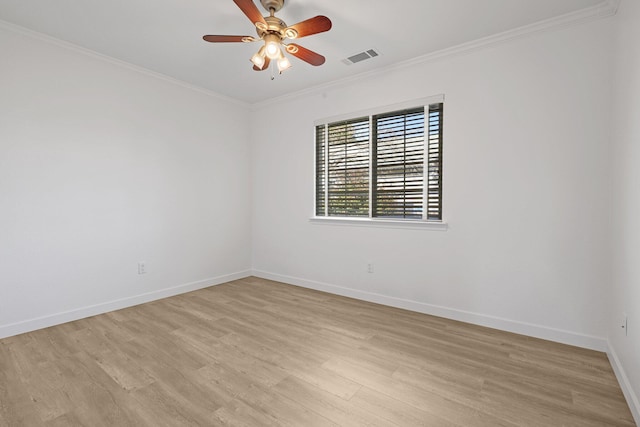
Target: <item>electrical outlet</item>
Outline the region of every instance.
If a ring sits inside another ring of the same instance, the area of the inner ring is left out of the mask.
[[[622,328],[625,335],[626,337],[628,334],[628,318],[627,314],[623,312],[621,318],[621,328]]]
[[[147,273],[146,264],[145,262],[139,262],[138,265],[138,274],[140,275],[145,274]]]
[[[372,262],[369,262],[367,265],[367,272],[370,273],[374,273],[374,267]]]

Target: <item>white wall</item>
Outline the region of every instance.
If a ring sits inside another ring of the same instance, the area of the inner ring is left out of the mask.
[[[614,357],[618,358],[623,374],[619,376],[637,421],[640,423],[640,218],[640,2],[633,0],[624,0],[621,4],[616,21],[614,93],[612,138],[614,151],[613,175],[614,203],[612,208],[614,245],[613,258],[613,284],[608,290],[613,296],[611,310],[611,327],[609,337]],[[621,327],[621,319],[624,312],[628,314],[628,336]]]
[[[250,266],[250,195],[247,108],[126,67],[6,28],[0,28],[0,255],[0,337],[218,282],[248,273]],[[147,262],[148,274],[137,275],[137,261]]]
[[[279,100],[274,118],[272,105],[263,105],[254,114],[252,147],[253,197],[253,268],[256,275],[302,285],[604,350],[609,318],[606,312],[609,296],[609,178],[610,170],[608,138],[611,20],[600,21],[533,35],[463,54],[395,69],[296,98]],[[450,228],[446,231],[388,229],[310,224],[313,201],[313,120],[442,93],[446,95],[444,125],[444,217]],[[368,275],[365,263],[373,261],[375,273]]]

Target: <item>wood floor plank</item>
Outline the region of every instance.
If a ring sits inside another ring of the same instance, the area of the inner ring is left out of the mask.
[[[213,418],[213,412],[194,404],[183,396],[165,388],[163,384],[157,382],[136,390],[130,394],[140,407],[149,408],[153,408],[153,411],[146,411],[144,418],[145,425],[170,426],[178,425],[193,426],[201,426],[210,425]]]
[[[230,427],[246,427],[253,426],[276,427],[280,425],[277,420],[266,417],[266,415],[256,411],[252,408],[243,402],[234,400],[233,402],[217,411],[214,415],[215,423],[211,425],[220,425]]]
[[[350,401],[356,406],[379,417],[387,420],[398,426],[415,426],[430,427],[434,426],[443,427],[463,427],[463,426],[444,419],[436,414],[420,410],[414,406],[389,396],[366,387],[362,387],[354,396]]]
[[[20,372],[16,367],[9,352],[9,346],[6,342],[0,341],[0,427],[21,426],[38,426],[43,425],[41,419],[38,414],[29,392],[23,382]]]
[[[439,394],[444,397],[454,400],[464,397],[464,401],[475,400],[479,399],[482,389],[485,380],[478,377],[450,372],[442,373],[441,371],[425,370],[419,370],[404,366],[400,366],[392,375],[392,378],[422,389]]]
[[[288,346],[284,352],[277,347],[268,347],[257,345],[256,341],[234,334],[228,334],[220,340],[229,343],[237,347],[245,349],[260,359],[270,364],[277,366],[289,374],[314,385],[320,389],[345,399],[349,399],[362,386],[354,382],[321,367],[327,358],[298,349],[294,346]]]
[[[30,398],[34,405],[35,410],[38,414],[41,420],[46,421],[56,418],[74,409],[75,405],[68,394],[64,392],[64,387],[66,379],[66,372],[59,365],[59,361],[54,362],[47,362],[30,371],[29,377],[22,378],[23,383],[29,391]]]
[[[492,415],[480,409],[460,403],[460,400],[468,400],[462,397],[454,401],[436,392],[416,387],[406,382],[375,373],[355,363],[348,362],[337,357],[327,362],[323,366],[331,370],[380,393],[402,401],[423,411],[433,414],[437,414],[446,420],[460,425],[471,426],[512,426],[516,424]]]
[[[572,393],[574,406],[580,409],[583,418],[590,420],[599,421],[603,424],[607,424],[625,426],[634,426],[633,420],[626,416],[628,408],[621,392],[608,394],[602,393],[595,394],[591,393],[584,393],[575,391]]]
[[[579,427],[612,426],[634,426],[633,420],[621,420],[614,416],[601,414],[590,411],[586,411],[578,407],[565,405],[560,402],[554,402],[535,396],[527,395],[505,388],[500,384],[488,380],[483,388],[482,399],[488,412],[499,413],[501,417],[508,419],[515,423],[527,425],[541,426],[557,425]]]
[[[62,382],[61,389],[74,404],[73,414],[82,425],[103,426],[129,426],[144,425],[143,420],[139,417],[140,409],[130,398],[130,394],[117,384],[105,371],[101,369],[93,358],[84,352],[77,352],[72,359],[61,359],[56,362],[62,373]]]
[[[272,388],[274,391],[283,396],[341,426],[382,426],[397,427],[397,425],[387,420],[376,415],[376,412],[371,412],[354,404],[348,400],[339,397],[332,393],[327,392],[319,388],[312,384],[293,376],[283,380]]]
[[[272,363],[260,359],[243,349],[222,342],[209,347],[209,352],[216,360],[227,364],[234,367],[238,371],[250,373],[255,383],[263,384],[267,387],[277,383],[290,374],[283,369]]]
[[[335,427],[340,426],[320,414],[299,404],[285,396],[279,395],[273,391],[270,387],[257,386],[250,391],[239,396],[240,400],[257,411],[276,421],[278,426],[300,427],[298,426],[321,427]]]
[[[82,427],[83,425],[81,421],[72,413],[74,412],[70,412],[59,416],[51,420],[47,421],[44,425],[47,427]]]
[[[132,358],[125,354],[117,348],[103,352],[95,358],[95,362],[117,383],[125,390],[129,391],[144,387],[156,381],[154,377],[148,372],[140,361]]]
[[[262,279],[251,277],[193,292],[0,340],[0,426],[225,426],[434,426],[441,427],[508,426],[634,426],[633,419],[605,354],[510,333],[342,297]]]
[[[254,406],[252,402],[257,399],[253,390],[246,391],[247,397],[245,399],[237,398],[232,399],[228,404],[216,411],[214,418],[224,426],[240,426],[245,427],[254,426],[277,427],[283,425],[274,414],[269,413],[258,406]]]
[[[222,362],[214,362],[196,371],[193,375],[193,381],[211,390],[207,395],[212,400],[223,402],[223,407],[247,392],[255,386],[254,378],[250,372],[244,372],[240,371],[234,367]]]

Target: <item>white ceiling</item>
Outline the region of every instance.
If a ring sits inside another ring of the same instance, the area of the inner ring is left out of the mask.
[[[485,37],[605,3],[605,0],[401,0],[388,2],[367,0],[286,0],[284,8],[276,15],[290,25],[317,15],[326,15],[334,22],[331,31],[300,39],[296,42],[327,57],[324,66],[313,67],[295,58],[290,59],[294,66],[271,82],[270,72],[254,72],[248,58],[259,48],[257,43],[235,43],[215,44],[204,42],[201,36],[209,34],[255,35],[254,27],[232,0],[0,0],[0,19],[182,81],[248,103],[257,103],[279,96],[377,69]],[[348,66],[341,62],[344,58],[371,48],[378,50],[382,56]],[[262,12],[259,0],[254,1]]]

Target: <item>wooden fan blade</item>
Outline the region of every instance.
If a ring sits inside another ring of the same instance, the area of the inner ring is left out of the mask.
[[[318,16],[311,18],[293,25],[287,28],[295,30],[298,34],[296,38],[299,38],[311,35],[328,31],[332,28],[332,23],[330,19],[325,16]]]
[[[266,27],[268,26],[264,18],[255,4],[252,0],[233,0],[236,4],[251,21],[254,25],[258,23],[262,23]]]
[[[265,57],[265,62],[262,68],[258,68],[255,64],[252,68],[256,71],[263,71],[268,69],[270,64],[270,59],[267,57]]]
[[[220,35],[206,35],[202,37],[205,41],[214,43],[225,42],[250,42],[256,40],[250,36],[242,36]]]
[[[314,66],[318,66],[325,63],[325,57],[315,52],[305,48],[296,44],[290,44],[286,46],[287,52],[300,59]]]

